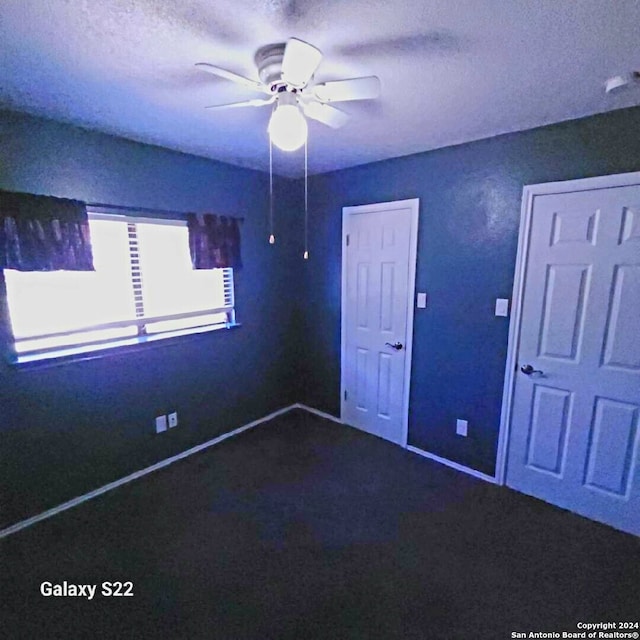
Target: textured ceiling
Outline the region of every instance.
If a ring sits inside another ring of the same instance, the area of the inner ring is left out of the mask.
[[[365,75],[378,74],[382,83],[382,98],[372,103],[350,102],[340,106],[353,117],[343,129],[333,130],[311,121],[309,140],[309,171],[317,173],[639,104],[640,88],[629,88],[607,96],[602,89],[607,77],[640,68],[640,0],[631,0],[219,0],[1,0],[0,5],[0,106],[248,167],[268,170],[267,124],[270,108],[209,112],[204,105],[258,97],[249,90],[196,69],[193,64],[204,60],[257,79],[253,58],[258,47],[294,36],[318,46],[326,55],[316,75],[316,82]],[[284,175],[301,175],[304,154],[276,152],[273,169]]]

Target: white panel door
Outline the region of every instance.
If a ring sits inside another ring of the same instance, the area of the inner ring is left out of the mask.
[[[376,205],[345,208],[343,234],[345,238],[343,269],[343,342],[342,419],[349,424],[396,443],[405,445],[408,391],[408,370],[411,343],[417,218],[417,200]]]
[[[638,461],[640,405],[640,185],[625,186],[534,196],[522,303],[521,324],[508,455],[507,485],[625,531],[640,534],[640,474]]]

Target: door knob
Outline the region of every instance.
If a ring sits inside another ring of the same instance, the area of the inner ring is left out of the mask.
[[[543,375],[543,371],[535,369],[534,368],[531,364],[526,364],[520,367],[521,372],[527,375],[538,374]]]
[[[394,344],[387,342],[386,341],[385,345],[390,347],[396,350],[397,351],[401,350],[403,348],[403,344],[399,342],[394,343]]]

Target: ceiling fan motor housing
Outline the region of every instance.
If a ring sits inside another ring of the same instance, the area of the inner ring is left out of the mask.
[[[274,86],[282,83],[281,75],[282,73],[282,64],[286,43],[279,43],[264,46],[259,49],[255,56],[255,61],[261,81],[267,86],[272,87],[276,90]]]

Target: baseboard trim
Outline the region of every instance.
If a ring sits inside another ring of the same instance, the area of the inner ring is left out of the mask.
[[[296,408],[302,409],[308,412],[323,418],[330,420],[339,424],[345,424],[341,419],[333,415],[314,408],[302,403],[297,403],[293,406]]]
[[[478,471],[474,469],[439,456],[429,452],[407,444],[406,449],[414,453],[454,469],[458,471],[478,478],[493,484],[499,484],[496,478]],[[349,426],[344,421],[337,417],[309,406],[303,403],[296,403],[293,407],[304,410],[308,412],[340,424]]]
[[[407,450],[426,458],[432,460],[466,474],[476,477],[493,484],[498,484],[498,483],[495,477],[488,475],[466,466],[436,455],[432,453],[410,445],[408,445]]]
[[[43,520],[47,519],[125,484],[165,467],[177,461],[185,458],[258,426],[290,411],[296,408],[307,408],[298,404],[293,404],[276,411],[232,431],[223,434],[203,443],[119,479],[54,507],[36,515],[0,530],[0,539],[12,534]]]
[[[22,521],[16,523],[0,530],[0,539],[10,535],[48,518],[52,517],[98,496],[178,461],[238,435],[295,409],[300,409],[342,425],[347,424],[337,417],[302,403],[295,403],[267,415],[232,431],[223,434],[166,459],[107,484]],[[476,477],[491,483],[498,484],[496,478],[413,446],[409,445],[406,450],[445,465],[463,473]]]

